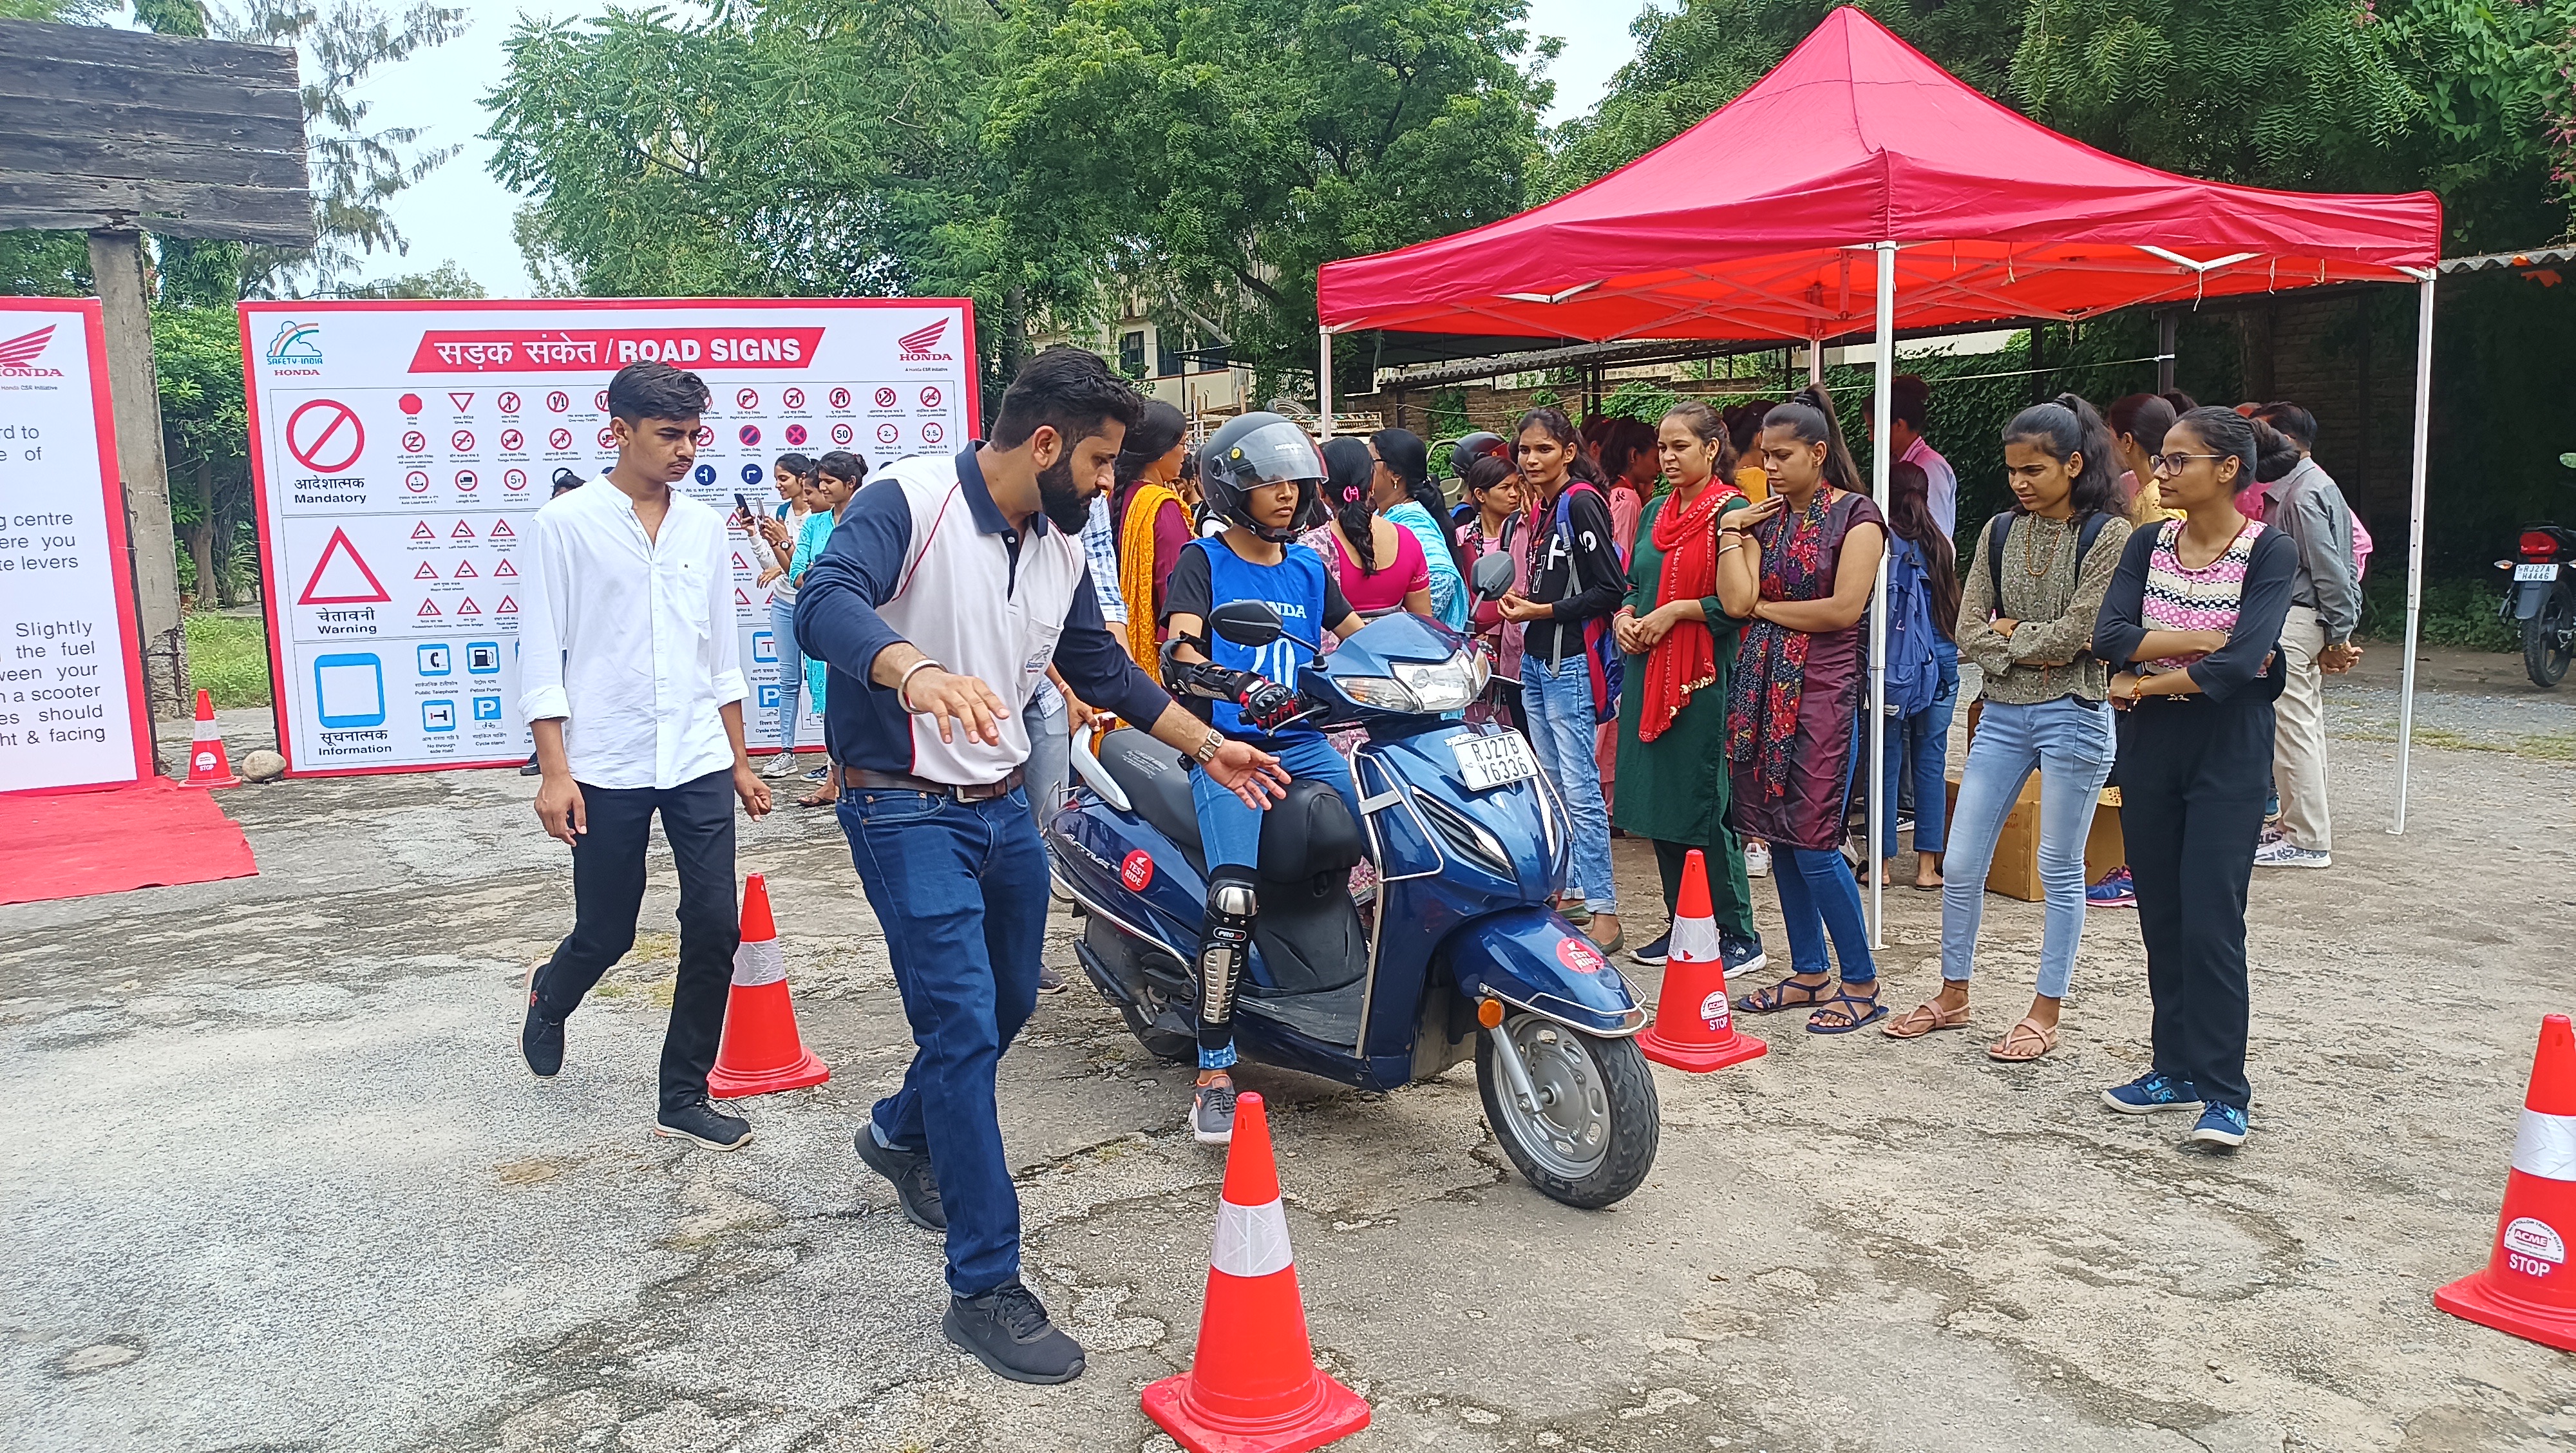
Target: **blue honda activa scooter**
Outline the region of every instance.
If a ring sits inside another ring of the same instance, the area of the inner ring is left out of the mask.
[[[1357,823],[1331,786],[1300,780],[1263,818],[1255,943],[1234,1020],[1238,1048],[1246,1057],[1369,1089],[1388,1090],[1436,1075],[1473,1053],[1487,1116],[1511,1162],[1544,1194],[1571,1205],[1596,1209],[1627,1197],[1649,1173],[1659,1138],[1657,1090],[1633,1038],[1647,1017],[1605,955],[1548,905],[1567,874],[1568,819],[1523,736],[1507,727],[1444,718],[1476,701],[1488,686],[1488,663],[1467,639],[1421,617],[1398,612],[1375,621],[1297,675],[1304,720],[1368,730],[1348,759],[1362,810]],[[1058,878],[1089,915],[1078,956],[1092,982],[1151,1052],[1178,1061],[1195,1053],[1198,946],[1207,882],[1186,765],[1172,749],[1131,728],[1103,738],[1095,760],[1086,731],[1071,755],[1083,784],[1043,834]],[[1209,624],[1224,640],[1255,647],[1293,639],[1266,605],[1242,601],[1217,608]],[[1351,868],[1366,855],[1380,871],[1376,901],[1366,922],[1347,885]],[[1497,594],[1508,585],[1508,561],[1480,561],[1479,592]]]

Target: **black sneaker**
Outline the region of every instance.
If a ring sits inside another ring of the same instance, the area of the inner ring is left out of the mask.
[[[861,1161],[894,1185],[903,1215],[922,1229],[945,1233],[947,1222],[940,1190],[928,1152],[885,1147],[877,1142],[872,1123],[863,1123],[854,1135],[854,1146]]]
[[[528,980],[527,1008],[522,1033],[523,1055],[531,1072],[542,1079],[557,1076],[562,1063],[565,1046],[564,1020],[547,1016],[542,1009],[533,985],[534,970]]]
[[[1014,1281],[978,1297],[953,1297],[943,1320],[943,1334],[953,1344],[970,1353],[990,1371],[1006,1379],[1025,1383],[1052,1384],[1070,1381],[1082,1373],[1086,1364],[1081,1346],[1052,1323],[1044,1306],[1021,1283]]]
[[[1632,960],[1640,965],[1651,966],[1663,966],[1669,959],[1670,929],[1644,946],[1630,952]]]
[[[1757,972],[1768,966],[1767,954],[1759,936],[1739,937],[1721,930],[1719,937],[1721,955],[1727,980],[1732,983],[1742,976]]]
[[[663,1110],[656,1118],[654,1134],[688,1141],[708,1149],[727,1152],[739,1149],[751,1142],[752,1132],[748,1120],[717,1111],[703,1095],[688,1104]]]

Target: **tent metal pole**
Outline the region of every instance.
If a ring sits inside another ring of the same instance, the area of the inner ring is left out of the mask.
[[[2394,815],[2390,833],[2402,834],[2405,828],[2410,766],[2423,578],[2428,473],[2429,423],[2435,312],[2435,274],[2428,269],[2419,285],[2418,359],[2416,369],[2407,585]]]
[[[1334,437],[1332,382],[1332,331],[1328,328],[1319,328],[1319,401],[1318,420],[1319,438],[1328,440]]]
[[[1822,354],[1823,345],[1821,331],[1810,334],[1807,364],[1807,376],[1809,384],[1820,383],[1824,380],[1824,364]]]
[[[1889,584],[1888,550],[1883,548],[1876,575],[1870,614],[1869,791],[1864,865],[1871,885],[1869,916],[1872,948],[1884,949],[1884,860],[1881,850],[1891,805],[1885,790],[1887,617]],[[1871,414],[1873,495],[1883,520],[1891,509],[1891,420],[1897,243],[1877,243],[1877,260],[1874,400]]]

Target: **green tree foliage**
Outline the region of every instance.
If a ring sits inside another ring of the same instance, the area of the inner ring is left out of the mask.
[[[153,315],[153,340],[173,514],[182,547],[182,584],[227,606],[237,603],[241,578],[238,557],[256,552],[248,465],[241,337],[234,309],[224,306],[158,306]]]
[[[487,291],[451,259],[432,269],[342,289],[340,296],[357,299],[481,299],[487,297]]]

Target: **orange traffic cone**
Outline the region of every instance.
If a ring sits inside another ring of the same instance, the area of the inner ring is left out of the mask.
[[[801,1044],[763,875],[753,874],[747,878],[740,920],[741,934],[717,1059],[707,1083],[710,1098],[733,1099],[811,1086],[828,1080],[829,1068]]]
[[[201,689],[197,693],[194,728],[186,785],[191,787],[222,788],[240,785],[240,779],[231,771],[227,751],[216,726],[209,691]]]
[[[2545,1015],[2501,1209],[2495,1247],[2488,1267],[2437,1290],[2433,1299],[2440,1310],[2558,1349],[2576,1351],[2576,1268],[2568,1265],[2568,1238],[2576,1232],[2576,1031],[2567,1015]]]
[[[1298,1453],[1326,1445],[1366,1427],[1372,1412],[1367,1402],[1319,1369],[1314,1361],[1302,1308],[1262,1097],[1248,1092],[1239,1098],[1197,1343],[1191,1371],[1150,1384],[1142,1392],[1142,1406],[1152,1420],[1192,1453]]]
[[[1733,1023],[1703,854],[1695,848],[1688,854],[1669,942],[1669,954],[1654,1023],[1637,1037],[1640,1050],[1650,1060],[1689,1072],[1707,1072],[1766,1054],[1767,1042],[1737,1030]]]

